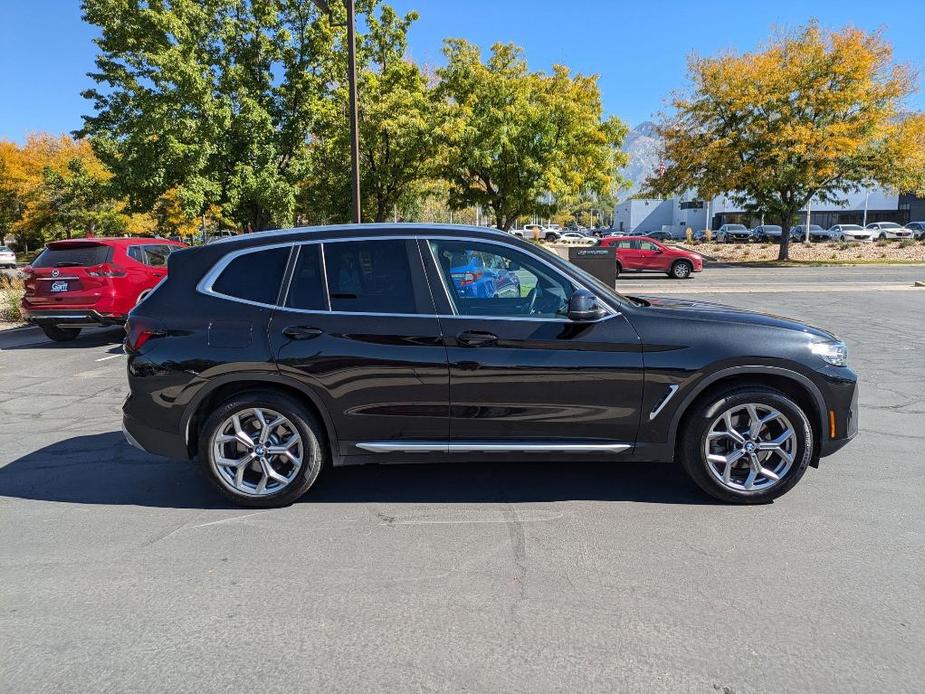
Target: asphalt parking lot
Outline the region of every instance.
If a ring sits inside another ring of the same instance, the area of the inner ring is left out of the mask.
[[[924,267],[776,269],[712,268],[688,282],[628,276],[617,283],[624,293],[684,295],[782,314],[833,329],[845,339],[861,383],[859,437],[772,506],[745,508],[713,504],[673,466],[638,464],[378,466],[334,470],[301,502],[282,510],[251,511],[225,506],[191,463],[155,458],[128,447],[118,430],[125,383],[120,331],[93,331],[68,344],[52,344],[33,328],[0,333],[0,681],[6,691],[590,691],[811,692],[921,691],[925,677],[925,289],[910,289]]]

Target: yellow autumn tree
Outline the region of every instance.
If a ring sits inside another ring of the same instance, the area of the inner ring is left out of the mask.
[[[652,195],[672,195],[693,189],[706,199],[723,193],[747,210],[760,212],[787,229],[810,199],[836,203],[861,186],[881,185],[907,192],[925,192],[925,115],[907,111],[904,101],[916,88],[913,70],[893,62],[891,45],[877,32],[869,33],[855,28],[828,31],[815,22],[792,33],[782,34],[755,52],[706,58],[693,57],[689,64],[691,87],[673,100],[674,112],[660,123],[665,171],[647,182]],[[778,259],[788,259],[789,234],[783,233]]]

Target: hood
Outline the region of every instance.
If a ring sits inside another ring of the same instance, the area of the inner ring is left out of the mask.
[[[826,340],[833,340],[837,339],[833,333],[798,321],[775,315],[741,309],[711,302],[665,297],[647,297],[641,300],[650,304],[642,310],[664,312],[668,315],[697,320],[703,320],[727,323],[745,323],[801,332]]]

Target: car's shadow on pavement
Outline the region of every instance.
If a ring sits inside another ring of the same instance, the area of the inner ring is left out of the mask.
[[[112,345],[120,348],[126,333],[122,327],[117,326],[106,328],[92,328],[84,330],[75,340],[63,342],[56,342],[49,339],[39,329],[27,328],[0,332],[0,350],[49,349],[61,349],[65,350],[78,348],[97,347]]]
[[[516,463],[470,461],[453,464],[413,464],[352,466],[327,470],[301,503],[479,503],[544,502],[568,500],[627,501],[676,504],[708,504],[715,503],[696,488],[677,465],[634,463],[566,463],[544,462]],[[71,438],[27,454],[0,468],[0,496],[48,501],[108,505],[131,505],[171,508],[214,508],[233,507],[210,486],[195,462],[172,460],[149,455],[130,447],[118,431]]]

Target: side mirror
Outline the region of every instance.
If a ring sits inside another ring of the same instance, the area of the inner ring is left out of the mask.
[[[577,289],[572,295],[569,300],[568,307],[568,318],[573,321],[578,322],[588,322],[596,320],[602,317],[605,312],[603,308],[599,306],[597,298],[594,294],[584,289]]]

